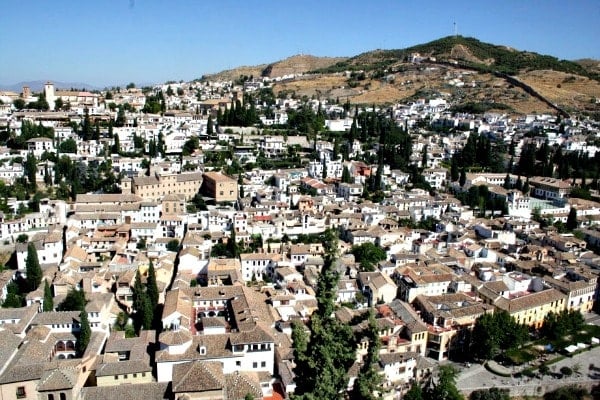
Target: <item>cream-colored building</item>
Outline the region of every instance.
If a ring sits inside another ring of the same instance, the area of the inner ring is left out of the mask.
[[[551,312],[558,313],[566,308],[567,296],[556,289],[547,289],[539,292],[529,293],[521,295],[511,295],[510,298],[501,297],[494,302],[495,307],[507,312],[513,317],[517,323],[527,325],[538,329],[543,325],[544,317]]]
[[[105,350],[100,363],[96,369],[96,374],[97,386],[111,386],[125,384],[134,384],[154,382],[152,371],[153,367],[148,350],[156,340],[156,332],[141,330],[139,337],[125,338],[125,332],[121,331],[112,332],[107,341]]]
[[[192,173],[172,174],[167,174],[163,175],[155,174],[151,176],[141,176],[123,180],[121,184],[123,194],[134,194],[141,197],[145,200],[159,200],[166,196],[173,194],[182,196],[186,201],[192,199],[198,192],[202,183],[202,174],[197,172]]]

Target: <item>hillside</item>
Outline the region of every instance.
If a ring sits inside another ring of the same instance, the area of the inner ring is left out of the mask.
[[[277,62],[250,67],[241,67],[209,76],[215,78],[234,80],[244,75],[275,77],[303,73],[299,78],[273,83],[274,92],[344,101],[356,104],[387,104],[442,95],[455,105],[471,102],[485,103],[487,109],[518,114],[557,112],[556,106],[565,112],[582,111],[600,114],[600,61],[587,59],[575,62],[560,60],[555,57],[482,42],[477,39],[459,36],[451,36],[403,49],[369,51],[350,58],[333,58],[298,55]],[[506,76],[515,76],[512,80]]]
[[[574,61],[580,65],[589,72],[592,73],[596,74],[600,74],[600,60],[590,59],[583,59],[579,60]]]
[[[383,68],[393,68],[396,64],[408,61],[415,54],[419,54],[422,59],[434,59],[438,62],[458,63],[463,66],[470,67],[485,72],[492,72],[497,71],[511,75],[515,75],[526,70],[554,70],[599,79],[599,76],[578,63],[572,61],[560,60],[555,57],[547,55],[541,55],[533,52],[519,51],[509,47],[484,43],[474,38],[458,36],[450,36],[427,43],[396,50],[377,50],[360,54],[327,67],[314,71],[325,73],[353,70],[371,71]]]
[[[244,66],[224,71],[214,74],[206,75],[205,78],[219,80],[234,80],[244,75],[258,77],[262,76],[269,77],[280,77],[286,75],[306,73],[313,70],[326,68],[334,64],[344,61],[346,58],[336,57],[318,57],[310,55],[295,55],[282,60],[267,64],[263,64],[255,66]]]

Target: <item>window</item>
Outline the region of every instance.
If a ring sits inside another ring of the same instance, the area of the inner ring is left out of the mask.
[[[254,369],[258,368],[258,363],[257,362],[253,362],[253,364],[252,364]]]
[[[241,361],[236,361],[236,366],[241,367]]]
[[[142,372],[142,377],[145,377],[146,376],[146,372]]]
[[[264,361],[261,362],[261,366],[262,368],[266,367],[266,362]]]
[[[26,397],[25,388],[24,386],[18,386],[16,390],[16,397],[18,398],[22,398]]]
[[[47,400],[54,400],[54,395],[52,394],[48,394],[47,396]]]
[[[60,400],[66,400],[66,394],[64,393],[60,393],[59,398],[60,396]]]
[[[115,375],[114,378],[116,380],[120,379],[119,378],[118,375]]]

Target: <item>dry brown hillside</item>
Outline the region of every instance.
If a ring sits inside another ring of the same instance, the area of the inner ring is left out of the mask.
[[[299,74],[321,68],[324,68],[346,59],[341,57],[318,57],[310,55],[297,55],[269,64],[263,64],[255,66],[244,66],[205,76],[208,78],[216,80],[234,80],[243,75],[257,77],[263,76],[276,77],[293,74]]]
[[[372,104],[383,105],[412,100],[418,98],[426,98],[439,94],[447,96],[449,101],[498,103],[510,107],[515,113],[526,114],[535,112],[542,113],[553,112],[548,106],[537,99],[529,95],[519,88],[509,84],[504,79],[488,74],[484,74],[443,66],[424,66],[404,65],[403,71],[392,74],[393,78],[388,80],[368,78],[361,81],[354,87],[350,87],[349,78],[343,73],[315,75],[308,75],[298,79],[273,84],[273,90],[277,94],[283,91],[294,94],[298,97],[307,96],[344,101],[348,100],[353,104]],[[449,77],[459,76],[465,85],[461,87],[449,85]],[[498,110],[504,112],[508,110]]]
[[[303,73],[314,70],[327,67],[345,59],[340,57],[319,57],[308,55],[296,55],[270,65],[271,69],[269,76],[271,77],[275,77],[293,74]]]
[[[473,38],[453,36],[403,49],[370,51],[348,58],[330,58],[298,55],[270,64],[234,69],[214,76],[229,79],[238,79],[240,75],[267,76],[273,77],[304,73],[302,77],[273,83],[273,92],[290,94],[364,104],[388,104],[444,96],[453,106],[471,102],[484,103],[483,108],[518,114],[556,112],[552,105],[560,107],[568,112],[581,111],[600,113],[600,82],[597,74],[600,70],[600,62],[593,60],[567,61],[529,51],[521,51],[505,46],[485,43]],[[527,91],[517,82],[508,83],[514,75],[528,87]],[[528,93],[538,94],[548,101],[544,101]]]
[[[583,59],[575,61],[575,62],[581,65],[587,70],[593,73],[600,74],[600,60],[590,59]]]
[[[538,70],[523,73],[519,75],[519,79],[532,87],[552,102],[568,110],[577,110],[600,111],[600,104],[595,103],[596,99],[600,99],[600,82],[584,77],[556,71],[543,71]]]

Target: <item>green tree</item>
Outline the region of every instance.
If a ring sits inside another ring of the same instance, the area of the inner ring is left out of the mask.
[[[226,247],[229,254],[229,257],[233,258],[237,258],[239,251],[238,245],[236,241],[236,234],[235,227],[231,227],[231,234],[227,241]]]
[[[510,400],[510,393],[508,389],[502,389],[494,387],[488,389],[480,389],[476,390],[469,395],[469,400]]]
[[[77,145],[74,139],[70,138],[68,138],[60,143],[59,148],[60,152],[63,153],[70,153],[74,154],[77,153]]]
[[[147,293],[144,293],[142,297],[142,306],[140,318],[141,320],[141,327],[145,330],[151,330],[153,322],[154,316],[154,309],[152,305],[152,301],[149,297]]]
[[[451,159],[450,172],[450,176],[451,182],[456,182],[459,178],[459,165],[458,154],[453,154],[452,158]]]
[[[504,189],[508,190],[511,189],[511,185],[509,173],[507,173],[505,177],[504,183],[503,185]]]
[[[466,182],[466,172],[464,168],[463,168],[460,173],[459,181],[459,185],[463,188]]]
[[[518,324],[506,311],[498,311],[493,314],[484,314],[476,320],[471,336],[471,346],[473,357],[480,359],[491,359],[504,350],[515,349],[521,346],[527,339],[528,335],[528,331],[526,326]]]
[[[578,332],[585,326],[585,319],[579,311],[575,310],[563,310],[558,313],[550,312],[545,316],[541,330],[543,336],[551,340],[560,339],[572,332]]]
[[[166,247],[168,251],[177,252],[179,249],[179,240],[177,239],[172,239],[167,243]]]
[[[7,284],[7,294],[5,299],[1,306],[4,308],[18,308],[23,306],[24,299],[20,292],[19,287],[16,282],[12,281]]]
[[[360,263],[361,268],[365,271],[374,271],[375,267],[378,262],[386,259],[386,252],[382,249],[374,244],[369,242],[360,245],[356,245],[352,247],[351,252],[354,256],[356,262]]]
[[[51,288],[48,282],[48,280],[45,280],[44,291],[43,310],[44,312],[51,311],[54,309],[54,305],[52,293]]]
[[[571,207],[568,215],[566,224],[566,228],[568,231],[572,231],[578,227],[577,216],[577,211],[575,207]]]
[[[366,337],[369,341],[367,353],[351,393],[350,398],[354,400],[374,400],[379,398],[382,391],[383,376],[379,374],[378,369],[379,352],[381,345],[377,324],[372,311],[369,314],[369,325],[366,333]]]
[[[41,282],[43,274],[39,263],[37,251],[33,242],[29,242],[27,249],[27,256],[25,269],[26,271],[26,277],[27,287],[29,291],[36,290],[39,286]]]
[[[525,182],[522,188],[522,192],[525,196],[529,195],[530,190],[529,177],[527,177]]]
[[[58,111],[58,110],[62,110],[64,106],[64,103],[61,97],[60,97],[55,100],[55,102],[54,109]]]
[[[573,386],[567,386],[561,387],[553,391],[546,393],[543,397],[544,400],[579,400],[583,399],[588,395],[588,391],[584,388],[572,385]]]
[[[119,134],[114,134],[113,139],[114,139],[112,148],[111,149],[111,154],[120,154],[121,150]]]
[[[132,291],[132,298],[133,302],[132,307],[136,313],[141,310],[143,305],[143,297],[145,293],[144,287],[139,270],[136,273],[134,280],[134,285]]]
[[[118,127],[122,127],[125,126],[126,121],[125,108],[123,104],[119,109],[117,113],[117,116],[115,120],[114,126]]]
[[[429,400],[462,400],[463,398],[456,386],[456,379],[457,371],[450,365],[439,366],[438,377],[438,382],[430,390],[425,393],[425,397]]]
[[[159,295],[156,277],[155,269],[153,265],[152,261],[150,261],[148,269],[147,277],[146,290],[148,297],[149,298],[153,309],[158,305]]]
[[[344,183],[353,183],[351,175],[347,166],[344,166],[342,174],[341,181]]]
[[[340,267],[337,261],[337,236],[330,230],[321,235],[325,248],[325,263],[317,281],[317,300],[318,308],[312,315],[309,325],[310,333],[310,340],[306,340],[301,324],[295,324],[293,329],[294,347],[296,358],[296,366],[295,370],[297,387],[294,399],[341,399],[347,386],[347,372],[354,362],[355,358],[355,349],[354,336],[349,325],[340,323],[333,314]]]
[[[568,377],[572,375],[573,374],[573,370],[569,367],[568,366],[564,366],[560,368],[560,371],[563,375]]]
[[[76,352],[79,357],[82,357],[88,345],[91,338],[91,330],[89,322],[87,313],[84,308],[80,310],[79,318],[80,320],[80,331],[76,343]]]
[[[25,100],[20,98],[18,98],[13,101],[13,105],[17,110],[21,110],[25,108],[26,104]]]
[[[212,118],[211,116],[208,117],[207,126],[207,134],[208,136],[212,136],[214,134],[214,130]]]
[[[182,150],[182,155],[184,156],[188,156],[195,152],[199,147],[199,140],[197,136],[194,136],[190,138],[184,143]]]
[[[31,191],[34,192],[36,188],[37,161],[36,157],[32,153],[28,153],[26,159],[24,167],[25,172],[29,185]]]
[[[409,390],[407,391],[403,397],[403,400],[424,400],[423,393],[423,391],[421,387],[418,382],[413,382]]]
[[[57,311],[75,311],[84,309],[86,304],[85,293],[75,288],[71,288],[68,292],[65,298],[57,307]]]

